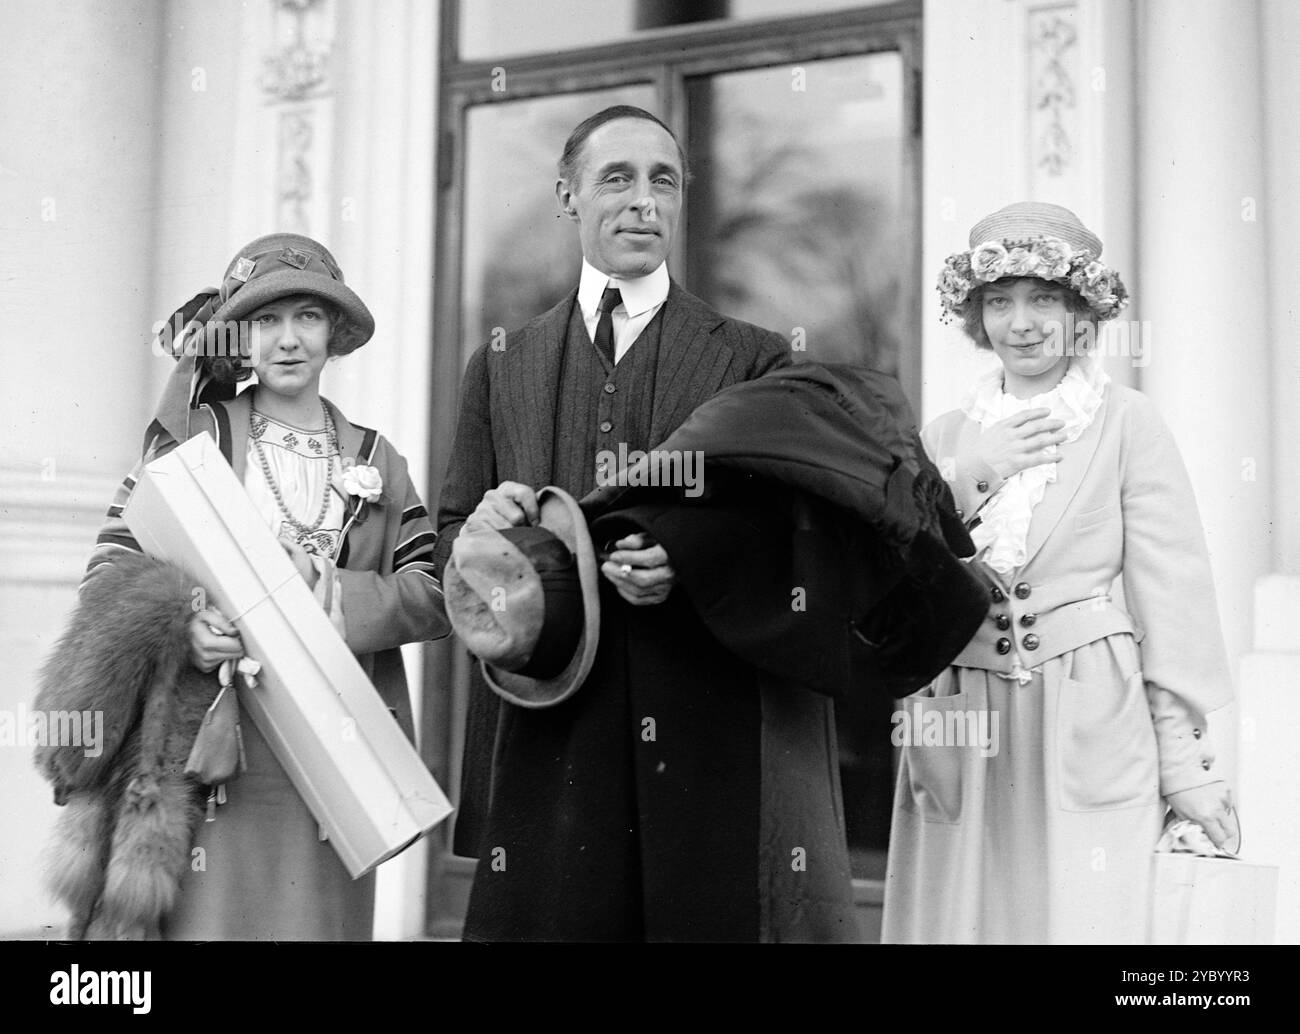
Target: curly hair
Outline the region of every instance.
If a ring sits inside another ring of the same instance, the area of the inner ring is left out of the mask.
[[[240,383],[253,375],[254,369],[247,359],[251,351],[247,343],[248,322],[240,320],[222,327],[211,325],[207,328],[207,345],[203,362],[217,382],[227,384]],[[310,295],[322,309],[329,325],[328,356],[340,356],[348,354],[365,342],[364,332],[333,303],[319,296]],[[237,348],[228,331],[232,328],[237,329]]]
[[[991,351],[992,347],[984,327],[983,316],[983,299],[985,291],[989,284],[981,283],[972,289],[959,313],[962,329],[978,348]],[[1085,333],[1084,324],[1092,324],[1094,336],[1096,332],[1096,318],[1090,305],[1078,292],[1066,285],[1051,281],[1038,281],[1061,291],[1067,311],[1075,316],[1076,337]],[[1040,279],[1014,277],[993,282],[1002,285],[1021,279]]]

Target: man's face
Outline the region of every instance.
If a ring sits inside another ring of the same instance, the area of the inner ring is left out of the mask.
[[[615,278],[634,278],[650,273],[666,259],[680,214],[684,178],[676,144],[670,134],[658,125],[643,119],[625,118],[606,123],[593,131],[582,146],[574,181],[557,183],[557,197],[563,210],[578,224],[584,257],[593,267]]]

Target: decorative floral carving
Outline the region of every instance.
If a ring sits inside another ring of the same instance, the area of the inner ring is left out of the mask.
[[[314,135],[311,109],[285,111],[280,121],[279,135],[280,145],[277,192],[280,225],[289,230],[306,234],[311,230],[307,213],[313,190],[313,173],[309,162]]]
[[[284,16],[290,19],[289,42],[265,56],[260,84],[264,92],[281,101],[299,100],[326,83],[331,47],[327,44],[309,41],[306,32],[306,22],[312,10],[321,4],[321,0],[273,0],[277,22]]]
[[[1051,176],[1061,176],[1073,157],[1073,148],[1066,125],[1065,112],[1076,108],[1076,90],[1069,66],[1070,54],[1077,41],[1077,32],[1072,20],[1062,16],[1058,10],[1048,9],[1031,15],[1029,34],[1031,57],[1032,105],[1035,112],[1046,112],[1046,124],[1035,143],[1037,153],[1036,164]]]
[[[322,137],[316,126],[328,120],[328,74],[334,31],[334,0],[262,0],[269,6],[274,45],[264,57],[260,84],[275,110],[278,149],[274,186],[278,224],[284,229],[309,235],[314,230],[310,224],[316,180],[315,169],[325,167],[329,160],[318,140],[328,140],[328,132]]]

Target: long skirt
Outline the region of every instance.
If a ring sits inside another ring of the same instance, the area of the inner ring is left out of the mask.
[[[200,823],[191,856],[191,864],[180,885],[178,901],[162,931],[166,940],[372,940],[375,878],[373,872],[353,881],[330,843],[321,839],[319,826],[248,714],[241,705],[241,725],[247,768],[227,785],[227,803],[216,808],[214,821]]]
[[[950,667],[930,687],[901,701],[903,740],[893,809],[882,938],[886,942],[935,943],[1142,943],[1146,937],[1150,905],[1152,856],[1165,809],[1159,790],[1157,746],[1136,644],[1128,633],[1093,642],[1043,664],[1025,685],[982,669]]]

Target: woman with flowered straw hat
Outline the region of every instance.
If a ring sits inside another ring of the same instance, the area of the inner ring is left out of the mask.
[[[1191,485],[1170,433],[1144,394],[1112,382],[1088,347],[1098,323],[1120,315],[1128,296],[1119,275],[1102,261],[1102,242],[1065,207],[1024,201],[1002,209],[975,224],[966,250],[948,257],[938,283],[944,319],[957,319],[977,347],[994,352],[1000,365],[975,383],[959,408],[940,416],[922,432],[925,445],[950,485],[978,552],[972,561],[988,579],[988,618],[967,647],[933,684],[901,702],[908,721],[895,729],[902,748],[892,820],[883,931],[885,941],[1004,943],[1136,943],[1145,940],[1149,909],[1151,858],[1167,811],[1202,824],[1214,844],[1234,849],[1239,833],[1228,787],[1215,765],[1205,715],[1229,702],[1232,692],[1206,547]]]
[[[218,288],[203,290],[162,327],[158,340],[178,361],[145,438],[143,458],[118,491],[100,533],[70,626],[44,674],[42,694],[47,703],[79,707],[78,694],[104,708],[110,733],[102,758],[91,762],[52,748],[37,757],[64,808],[49,858],[48,883],[71,910],[72,936],[94,938],[369,940],[372,932],[375,874],[353,880],[242,705],[222,733],[235,733],[243,767],[218,791],[182,771],[213,766],[190,755],[197,719],[217,697],[218,669],[225,685],[241,681],[234,669],[244,650],[230,617],[197,602],[182,568],[144,557],[121,516],[142,466],[200,432],[210,435],[407,735],[413,736],[412,712],[399,646],[448,635],[442,590],[429,560],[436,537],[403,458],[379,432],[352,423],[318,391],[324,364],[367,343],[375,321],[326,248],[304,235],[280,233],[253,240],[232,259]],[[255,374],[256,385],[237,394],[238,384]]]

